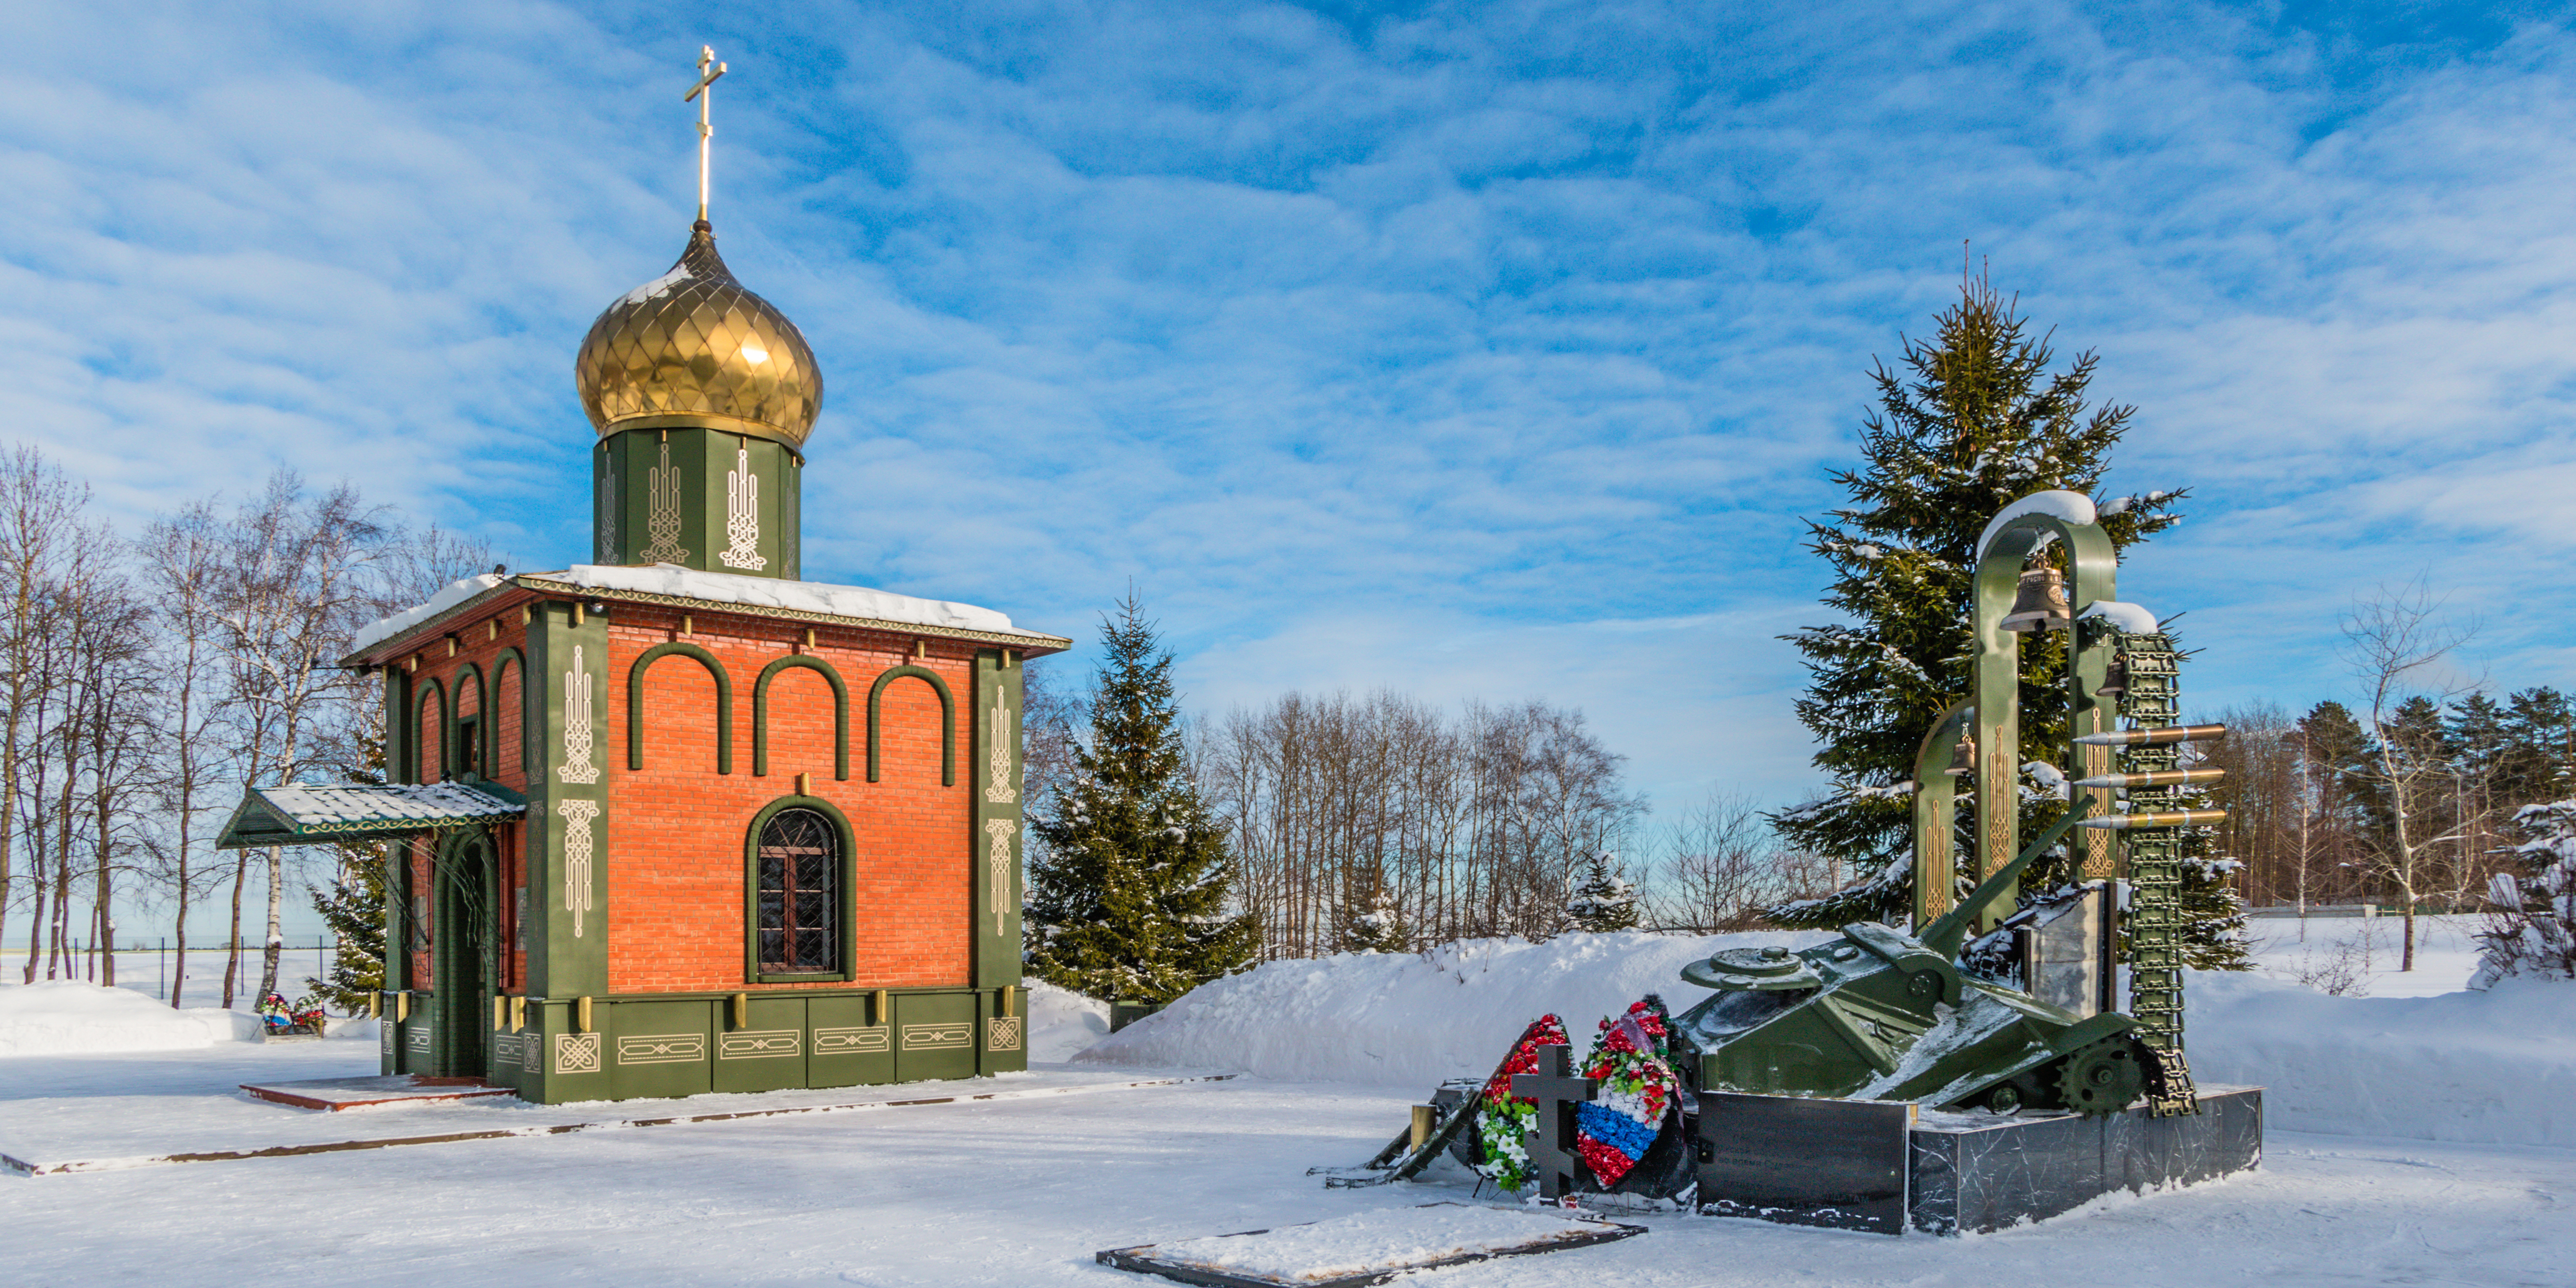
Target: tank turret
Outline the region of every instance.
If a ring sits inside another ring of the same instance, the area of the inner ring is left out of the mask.
[[[2030,862],[2059,840],[2087,808],[2081,802],[1949,915],[1926,927],[1919,938],[1871,921],[1847,925],[1835,941],[1793,952],[1781,947],[1723,950],[1682,970],[1684,981],[1717,991],[1673,1021],[1673,1041],[1697,1059],[1681,1059],[1698,1090],[1913,1101],[1935,1108],[2064,1108],[2090,1114],[2116,1113],[2141,1094],[2152,1062],[2131,1034],[2136,1021],[2115,1011],[2082,1017],[2030,995],[1965,976],[1954,963],[1973,910],[2013,883]]]

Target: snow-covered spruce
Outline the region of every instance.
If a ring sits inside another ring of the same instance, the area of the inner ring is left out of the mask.
[[[1785,840],[1802,849],[1837,856],[1866,879],[1829,897],[1767,909],[1781,924],[1820,928],[1903,916],[1912,901],[1910,866],[1893,862],[1910,851],[1911,801],[1890,787],[1911,778],[1920,741],[1949,706],[1969,693],[1974,652],[1968,629],[1974,566],[1992,519],[2007,509],[2099,521],[2119,549],[2179,523],[2180,491],[2151,491],[2097,506],[2086,498],[2100,486],[2132,411],[2124,406],[2085,407],[2095,359],[2086,353],[2054,373],[2052,353],[1984,280],[1970,279],[1958,302],[1938,316],[1932,340],[1906,340],[1899,362],[1875,369],[1879,405],[1861,426],[1862,463],[1837,477],[1850,502],[1810,525],[1810,547],[1833,567],[1824,606],[1843,619],[1789,635],[1812,672],[1797,714],[1823,746],[1814,763],[1832,779],[1833,790],[1774,819]],[[2063,641],[2051,634],[2027,640],[2022,698],[2024,746],[2034,754],[2063,740]],[[2036,829],[2056,807],[2054,792],[2034,798],[2025,785],[2026,829]],[[1962,823],[1971,822],[1976,803],[1962,806]]]
[[[1637,892],[1619,870],[1614,853],[1602,852],[1585,861],[1580,880],[1570,895],[1566,910],[1568,921],[1575,930],[1595,933],[1635,929],[1640,920]]]
[[[2516,813],[2514,823],[2525,839],[2511,850],[2517,869],[2492,874],[2487,892],[2488,925],[2481,935],[2481,964],[2471,986],[2483,989],[2514,976],[2562,981],[2576,979],[2576,799],[2525,806]]]

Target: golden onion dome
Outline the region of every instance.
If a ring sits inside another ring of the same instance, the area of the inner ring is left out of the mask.
[[[681,258],[666,275],[623,296],[598,315],[579,349],[575,375],[583,408],[602,437],[629,429],[699,426],[775,439],[800,452],[821,407],[822,380],[810,348],[795,325],[773,306],[738,283],[720,259],[709,223],[700,219]]]

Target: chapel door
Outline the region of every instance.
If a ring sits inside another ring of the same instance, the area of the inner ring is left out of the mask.
[[[493,969],[497,956],[497,918],[492,914],[495,891],[495,851],[488,834],[479,830],[440,848],[444,853],[434,867],[438,904],[435,915],[434,986],[438,1000],[433,1065],[435,1076],[483,1077],[488,1069],[487,1045],[492,1025]]]

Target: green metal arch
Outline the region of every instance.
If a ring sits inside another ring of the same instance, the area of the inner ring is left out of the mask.
[[[442,775],[451,772],[452,749],[449,739],[452,709],[446,686],[435,677],[417,681],[407,717],[414,729],[415,760],[411,767],[414,779],[424,779],[424,766],[419,763],[416,749],[425,745],[435,745],[440,748]],[[436,726],[434,730],[422,729],[421,710],[426,703],[434,699],[437,704]]]
[[[855,960],[857,833],[847,816],[831,802],[813,796],[787,795],[769,802],[753,816],[745,832],[745,887],[744,926],[745,980],[755,983],[785,980],[849,980],[855,978]],[[839,971],[791,975],[768,975],[760,970],[758,937],[759,919],[758,844],[762,830],[774,815],[791,808],[809,809],[826,817],[838,829],[842,847],[838,917]]]
[[[1950,706],[1927,734],[1915,759],[1913,923],[1917,931],[1951,910],[1956,898],[1955,821],[1959,778],[1951,774],[1957,742],[1970,730],[1974,717],[1974,701],[1962,701]]]
[[[881,695],[889,684],[900,678],[913,677],[925,680],[935,689],[942,703],[942,780],[944,787],[955,784],[955,701],[951,690],[942,677],[927,668],[907,664],[888,669],[875,679],[868,697],[867,720],[867,778],[869,782],[879,782],[881,767]]]
[[[504,645],[498,652],[492,672],[490,696],[496,698],[502,691],[502,681],[511,665],[517,665],[522,680],[520,705],[521,725],[521,766],[523,778],[533,778],[532,768],[539,758],[532,754],[534,738],[532,731],[537,725],[530,707],[535,698],[535,690],[529,682],[529,671],[525,655],[517,647]],[[498,722],[496,717],[493,727],[493,734],[485,739],[490,751],[490,765],[485,776],[497,778],[498,760]]]
[[[2116,599],[2117,553],[2099,522],[2079,522],[2035,508],[1989,528],[1980,541],[1974,587],[1976,790],[1980,801],[2017,801],[2021,757],[2019,716],[2020,636],[2001,629],[2001,619],[2010,612],[2023,563],[2052,539],[2063,541],[2069,551],[2069,609],[2079,614],[2092,603]],[[2115,705],[2094,692],[2106,677],[2112,649],[2107,637],[2085,645],[2079,629],[2067,668],[2071,735],[2109,730],[2116,718]],[[2016,809],[1979,809],[1976,854],[1969,856],[1968,875],[1981,881],[2010,863],[2020,849]],[[2108,763],[2107,749],[2069,747],[2059,759],[2072,778],[2088,776]],[[2089,832],[2080,844],[2087,846],[2086,875],[2110,876],[2106,835]],[[1976,931],[1981,934],[2013,910],[2016,891],[2009,889],[1976,914]],[[2100,798],[2096,807],[2107,812],[2111,805],[2108,789],[2085,789]]]
[[[826,679],[834,694],[835,742],[835,779],[843,782],[849,779],[849,700],[846,682],[826,660],[809,655],[789,655],[775,660],[764,668],[755,682],[754,707],[754,775],[768,774],[767,744],[768,736],[768,692],[773,680],[785,670],[802,668],[817,671]]]
[[[650,665],[665,656],[679,655],[688,657],[706,667],[717,687],[717,757],[719,774],[732,773],[731,745],[732,695],[730,676],[719,659],[699,645],[673,640],[647,649],[629,669],[628,735],[630,770],[643,770],[643,741],[644,707],[641,683]]]

